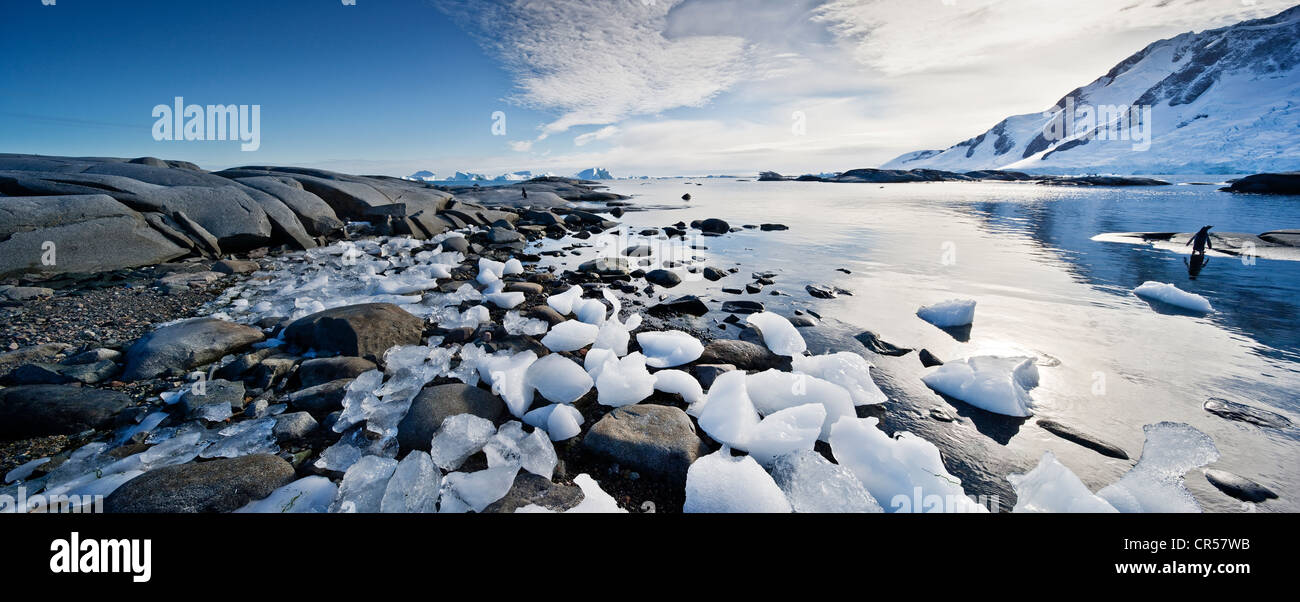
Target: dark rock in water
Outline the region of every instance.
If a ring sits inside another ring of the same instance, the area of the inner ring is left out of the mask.
[[[213,362],[229,354],[240,351],[264,339],[263,333],[256,328],[211,318],[200,318],[162,327],[136,341],[126,353],[126,367],[122,379],[129,381],[153,378],[166,373],[175,373]]]
[[[273,428],[273,434],[278,441],[297,441],[305,438],[320,426],[309,412],[295,412],[279,415]]]
[[[688,193],[685,194],[680,198],[684,201],[690,201],[692,200],[692,196]]]
[[[1229,192],[1266,194],[1293,195],[1300,195],[1300,172],[1287,172],[1285,173],[1265,173],[1250,175],[1232,182],[1230,186],[1220,189]]]
[[[703,276],[710,281],[717,281],[727,276],[727,272],[713,267],[705,267],[703,271]]]
[[[1257,426],[1282,429],[1292,427],[1292,422],[1286,417],[1277,413],[1218,398],[1211,398],[1204,403],[1203,408],[1211,413],[1226,419],[1253,424]]]
[[[837,296],[833,288],[817,285],[806,285],[805,290],[812,296],[816,298],[827,299],[832,299],[837,297]]]
[[[251,502],[265,498],[278,488],[291,482],[295,475],[294,467],[284,460],[270,454],[257,454],[248,456],[162,467],[136,477],[125,483],[104,500],[104,510],[111,513],[221,513],[233,511]]]
[[[933,408],[928,412],[931,418],[944,422],[953,422],[955,419],[950,413],[943,409],[939,408]]]
[[[1220,470],[1207,468],[1203,470],[1207,481],[1224,493],[1232,497],[1245,502],[1258,503],[1277,498],[1277,494],[1266,487],[1251,480],[1232,473]]]
[[[500,398],[485,390],[464,384],[448,384],[426,387],[416,396],[408,412],[398,425],[398,441],[401,449],[408,450],[415,449],[428,451],[433,434],[447,417],[467,413],[494,421],[505,412],[505,404]]]
[[[701,316],[705,314],[709,311],[707,306],[697,297],[693,295],[689,295],[671,299],[653,306],[647,311],[654,315],[679,314],[685,314],[697,316]]]
[[[749,294],[756,294],[762,291],[762,285],[755,283],[748,283],[745,288],[745,292]]]
[[[796,315],[789,318],[790,323],[798,328],[813,327],[817,326],[818,321],[810,316],[802,315]]]
[[[652,255],[652,248],[648,245],[638,245],[636,246],[630,246],[624,250],[623,254],[628,257],[648,257]]]
[[[895,357],[905,355],[913,350],[909,348],[902,348],[882,340],[878,335],[870,331],[864,331],[854,337],[871,351],[880,355],[893,356]]]
[[[323,358],[314,358],[303,361],[298,367],[297,376],[301,387],[307,388],[341,379],[353,379],[363,373],[377,368],[375,363],[360,357],[342,356]]]
[[[681,277],[675,272],[663,269],[657,269],[647,273],[644,278],[650,283],[668,288],[676,287],[681,281]]]
[[[787,225],[776,223],[765,223],[760,225],[760,231],[783,231],[789,229]]]
[[[141,215],[107,195],[87,194],[67,196],[0,196],[0,278],[22,273],[58,274],[63,273],[92,273],[160,263],[185,255],[188,250],[152,228]],[[54,243],[57,254],[53,266],[43,262],[43,246],[47,240]],[[0,173],[0,189],[6,178]]]
[[[584,447],[592,452],[609,458],[624,466],[644,472],[653,473],[677,480],[684,480],[690,464],[710,451],[703,440],[697,435],[690,417],[677,407],[648,404],[638,404],[618,408],[605,415],[591,428],[583,440]]]
[[[742,300],[725,301],[720,311],[731,313],[747,314],[763,312],[766,308],[761,302]]]
[[[204,383],[202,388],[192,388],[184,393],[177,402],[187,419],[193,419],[199,416],[208,405],[224,405],[227,409],[239,410],[244,406],[245,388],[243,382],[233,382],[220,379],[214,379]],[[228,412],[222,419],[229,417]]]
[[[1037,183],[1041,185],[1066,186],[1161,186],[1170,185],[1170,182],[1148,178],[1120,176],[1063,176],[1041,179]]]
[[[716,340],[709,343],[698,360],[696,364],[730,364],[741,370],[760,370],[775,369],[787,371],[791,369],[791,358],[777,355],[765,347],[752,342],[736,340]]]
[[[1036,422],[1040,427],[1064,439],[1068,440],[1106,456],[1119,459],[1128,460],[1130,456],[1121,448],[1101,440],[1094,436],[1074,428],[1049,419],[1040,419]]]
[[[708,389],[719,375],[736,370],[736,366],[728,364],[698,364],[693,367],[693,371],[695,376],[703,388]]]
[[[350,378],[344,378],[301,389],[289,394],[287,400],[290,406],[296,409],[313,413],[320,414],[342,409],[342,401],[346,393],[346,389],[354,379]]]
[[[513,485],[503,498],[487,506],[482,512],[508,514],[529,505],[537,505],[555,512],[563,512],[576,506],[583,501],[584,495],[578,486],[557,484],[544,477],[521,470],[517,475]]]
[[[112,425],[114,416],[132,404],[131,398],[124,393],[83,387],[55,385],[24,385],[0,389],[0,439],[23,439],[42,436],[79,433],[86,430],[105,428]]]
[[[927,349],[922,349],[919,353],[919,358],[923,366],[928,368],[943,365],[943,361],[933,354]]]
[[[360,357],[381,364],[385,350],[397,345],[414,345],[419,343],[423,330],[423,321],[395,305],[384,303],[371,303],[333,308],[298,319],[285,328],[284,338],[287,342],[300,348]]]
[[[724,234],[730,231],[730,226],[726,221],[715,218],[708,218],[692,226],[706,233]]]

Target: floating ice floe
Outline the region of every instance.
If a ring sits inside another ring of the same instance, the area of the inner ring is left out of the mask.
[[[689,466],[686,479],[684,513],[787,513],[793,510],[782,491],[767,472],[750,456],[732,457],[729,449],[724,446],[721,450],[699,458]]]
[[[794,371],[810,375],[837,385],[848,391],[855,406],[871,405],[887,402],[888,398],[873,381],[870,371],[874,366],[860,355],[850,352],[840,352],[830,354],[811,356],[795,356],[792,360],[792,367]]]
[[[1148,281],[1133,290],[1133,294],[1145,300],[1152,300],[1183,309],[1200,313],[1212,313],[1214,309],[1208,300],[1203,296],[1183,291],[1172,284]]]
[[[919,318],[939,328],[951,328],[971,325],[973,321],[976,302],[972,300],[953,299],[919,308],[916,314]]]
[[[338,487],[327,478],[320,476],[309,476],[294,481],[273,491],[267,498],[251,502],[234,512],[239,513],[255,513],[270,514],[293,513],[327,513],[338,493]]]
[[[386,513],[435,513],[440,494],[441,472],[434,464],[429,454],[418,450],[414,450],[398,463],[384,490],[379,511]]]
[[[395,459],[376,456],[365,456],[348,468],[342,480],[336,497],[330,508],[331,513],[376,513],[380,511],[383,497],[388,483],[399,462]]]
[[[637,403],[653,394],[655,382],[655,377],[651,375],[646,367],[646,358],[640,353],[632,353],[620,359],[613,357],[612,353],[606,355],[604,361],[597,370],[596,386],[598,393],[598,402],[604,406],[619,407]]]
[[[781,410],[765,417],[750,432],[746,438],[747,451],[760,465],[769,466],[780,456],[803,450],[812,450],[819,436],[826,418],[826,408],[819,404],[811,403]]]
[[[481,512],[488,506],[504,497],[512,487],[520,465],[514,464],[469,473],[453,472],[447,475],[443,480],[439,509],[439,513],[461,513],[469,511]]]
[[[806,343],[795,327],[784,317],[772,312],[760,312],[749,315],[746,319],[749,324],[755,327],[761,332],[764,343],[770,351],[778,355],[789,356],[800,356],[806,351]]]
[[[552,351],[575,351],[595,342],[601,329],[595,325],[576,320],[567,320],[556,325],[541,339],[541,343]]]
[[[852,472],[845,467],[832,463],[815,451],[803,450],[778,457],[769,469],[773,479],[785,494],[795,513],[882,513],[883,509]]]
[[[1122,513],[1140,512],[1193,513],[1201,511],[1195,499],[1184,485],[1184,475],[1191,469],[1207,465],[1217,460],[1221,456],[1210,436],[1184,423],[1161,422],[1144,427],[1146,438],[1141,456],[1137,464],[1118,481],[1098,491],[1097,495]]]
[[[1038,386],[1039,377],[1034,358],[978,356],[965,359],[952,361],[936,367],[922,377],[922,381],[935,391],[993,413],[1016,417],[1032,416],[1033,399],[1028,391]]]
[[[1058,461],[1052,452],[1046,451],[1035,468],[1024,474],[1013,474],[1006,476],[1016,492],[1017,500],[1012,512],[1021,513],[1113,513],[1117,511],[1111,504],[1091,492],[1074,473]]]
[[[593,386],[593,379],[584,368],[568,358],[556,353],[552,353],[532,363],[527,369],[525,374],[526,386],[534,389],[549,401],[556,403],[573,403],[587,393]]]
[[[456,470],[472,455],[480,451],[497,431],[490,420],[466,413],[447,417],[432,437],[430,449],[431,458],[436,465],[446,471]]]
[[[848,391],[836,384],[805,374],[770,369],[746,377],[746,388],[755,408],[760,415],[766,416],[785,409],[807,404],[818,404],[824,407],[824,422],[820,435],[821,440],[828,440],[832,425],[842,417],[856,415],[853,401]]]
[[[637,335],[637,340],[646,358],[646,364],[651,367],[658,368],[669,368],[689,363],[696,360],[703,354],[704,346],[694,337],[687,333],[679,331],[658,331],[654,332],[642,332]]]
[[[833,455],[838,463],[852,471],[877,501],[889,512],[987,512],[986,508],[966,496],[959,480],[948,473],[942,462],[938,447],[910,433],[902,432],[892,439],[877,427],[878,421],[875,417],[861,419],[848,417],[840,420],[833,426],[830,442]]]

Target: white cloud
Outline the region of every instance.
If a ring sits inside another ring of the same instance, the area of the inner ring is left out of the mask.
[[[580,135],[574,138],[574,142],[575,146],[583,146],[594,141],[606,139],[616,134],[621,130],[616,126],[607,126],[596,131]]]

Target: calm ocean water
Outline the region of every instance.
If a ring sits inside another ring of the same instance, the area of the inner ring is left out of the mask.
[[[945,359],[987,354],[1039,356],[1041,384],[1033,393],[1036,415],[1084,429],[1124,448],[1136,459],[1143,445],[1143,425],[1163,421],[1187,422],[1213,437],[1223,456],[1214,466],[1259,481],[1282,495],[1271,507],[1300,511],[1300,437],[1295,433],[1224,420],[1201,409],[1206,399],[1217,397],[1275,411],[1300,422],[1300,262],[1257,259],[1252,266],[1235,257],[1213,257],[1196,280],[1190,279],[1183,255],[1149,246],[1092,241],[1097,234],[1132,231],[1192,232],[1207,224],[1222,232],[1259,232],[1300,227],[1300,197],[1233,195],[1202,184],[1146,188],[1062,188],[1018,183],[838,184],[701,179],[609,182],[612,191],[633,195],[635,205],[649,207],[623,216],[631,231],[715,216],[737,225],[777,222],[790,226],[788,231],[745,230],[725,237],[701,239],[706,265],[740,268],[740,273],[718,282],[691,281],[671,290],[672,295],[693,293],[719,301],[736,298],[760,300],[781,313],[808,308],[906,347],[926,348]],[[1029,421],[991,443],[1031,463],[1050,449],[1094,490],[1119,478],[1132,463],[1109,459],[1045,432]],[[1147,280],[1166,282],[1208,298],[1218,312],[1204,317],[1158,313],[1130,291]],[[977,299],[978,307],[969,340],[961,341],[915,317],[917,307],[954,297]],[[1188,484],[1207,510],[1238,511],[1240,504],[1213,489],[1197,470],[1188,475]],[[727,295],[720,288],[741,287],[758,271],[777,272],[776,284],[757,295]],[[854,294],[828,300],[811,298],[805,284],[838,285]],[[1218,183],[1222,175],[1180,180]],[[790,296],[770,296],[772,288]]]

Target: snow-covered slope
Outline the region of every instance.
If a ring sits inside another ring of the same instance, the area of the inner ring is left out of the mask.
[[[1056,173],[1231,173],[1300,170],[1300,9],[1299,5],[1274,16],[1155,42],[1127,59],[1090,84],[1070,92],[1047,111],[1009,117],[982,134],[943,150],[912,151],[880,166],[887,169],[929,168],[955,171],[1002,169]],[[1138,107],[1137,116],[1128,127],[1105,127],[1118,121],[1112,118],[1098,118],[1099,109]],[[1116,132],[1128,135],[1123,139],[1113,139]],[[1076,128],[1062,127],[1073,122]]]

